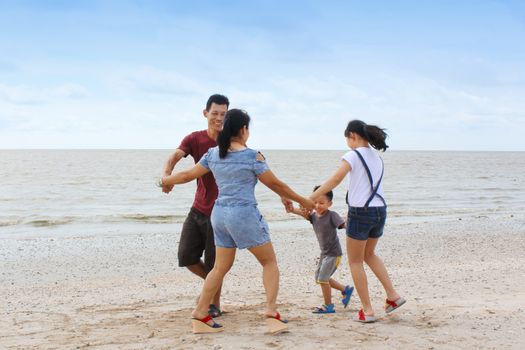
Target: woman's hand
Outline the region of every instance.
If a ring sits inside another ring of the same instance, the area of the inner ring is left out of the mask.
[[[298,203],[301,205],[301,209],[307,210],[310,211],[314,209],[315,205],[314,201],[312,199],[303,197],[301,201]]]

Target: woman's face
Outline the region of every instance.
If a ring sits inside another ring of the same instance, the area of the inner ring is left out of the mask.
[[[244,142],[245,143],[246,143],[249,137],[249,128],[246,126],[244,126],[241,130],[241,137]]]

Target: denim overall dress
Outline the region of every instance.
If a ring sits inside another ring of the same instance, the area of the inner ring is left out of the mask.
[[[375,187],[373,184],[373,179],[370,170],[363,157],[358,150],[354,150],[362,163],[368,177],[370,184],[370,196],[363,207],[355,207],[349,206],[346,232],[349,237],[358,240],[366,240],[369,238],[378,238],[382,236],[384,227],[386,220],[386,203],[383,197],[379,194],[377,192],[381,183],[384,171],[384,165],[379,179]],[[385,206],[369,207],[370,203],[375,196],[379,197]]]
[[[267,163],[256,159],[258,152],[249,148],[239,151],[228,152],[225,158],[219,158],[219,147],[210,148],[198,163],[213,172],[218,188],[218,197],[212,210],[211,221],[214,233],[215,245],[219,247],[244,249],[262,245],[270,242],[269,229],[266,222],[258,210],[254,192],[255,186],[258,182],[257,176],[269,170]]]

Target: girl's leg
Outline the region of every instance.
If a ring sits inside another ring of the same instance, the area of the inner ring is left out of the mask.
[[[367,279],[363,264],[365,251],[366,240],[356,240],[346,236],[347,249],[347,253],[351,272],[355,287],[361,301],[363,310],[366,315],[370,316],[374,315],[369,296]]]
[[[373,272],[377,277],[383,286],[386,292],[388,299],[393,301],[398,299],[400,296],[395,290],[393,286],[389,276],[386,268],[383,262],[375,253],[375,248],[378,242],[379,238],[369,238],[366,243],[364,259],[367,264]]]
[[[235,259],[236,248],[228,248],[216,247],[216,257],[214,267],[207,275],[203,285],[198,304],[192,313],[192,317],[199,319],[206,317],[208,313],[208,309],[210,301],[217,292],[217,291],[222,284],[224,277],[231,267]],[[213,323],[211,320],[209,323]]]
[[[276,302],[279,286],[279,271],[272,243],[270,242],[259,246],[248,249],[257,259],[263,268],[263,282],[266,294],[267,303],[266,314],[268,316],[275,316],[277,312],[276,306]]]

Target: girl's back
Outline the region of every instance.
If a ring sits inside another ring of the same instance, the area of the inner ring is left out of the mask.
[[[350,165],[352,169],[347,175],[348,201],[349,205],[353,207],[363,207],[371,195],[371,187],[368,175],[364,165],[357,154],[356,151],[361,154],[369,169],[373,180],[374,189],[382,175],[383,167],[383,163],[376,151],[369,147],[359,147],[348,152],[343,156],[343,160],[347,161]],[[374,197],[368,206],[375,207],[385,206],[383,202],[378,196],[374,196]],[[377,193],[384,198],[382,180]]]

